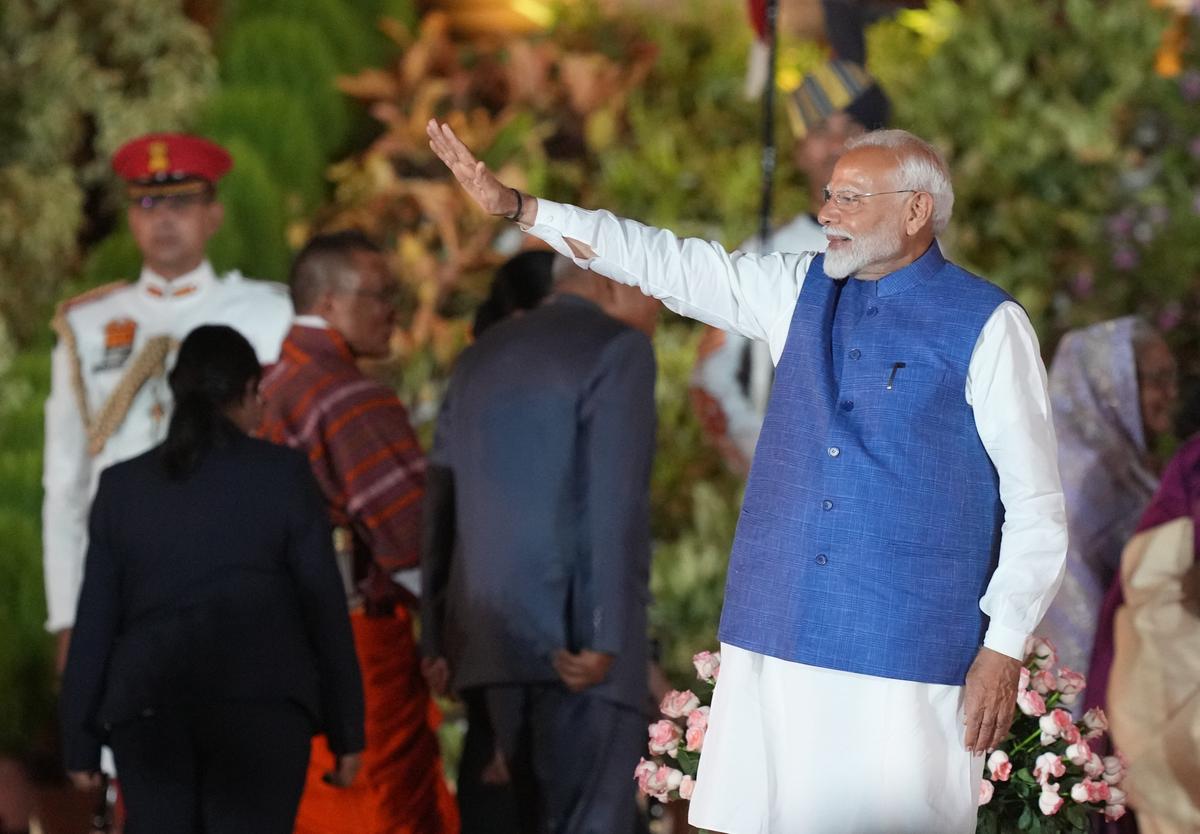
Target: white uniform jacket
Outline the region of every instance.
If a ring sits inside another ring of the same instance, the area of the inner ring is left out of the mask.
[[[52,354],[51,390],[45,409],[43,552],[49,631],[69,628],[74,621],[87,544],[87,518],[100,472],[107,466],[139,455],[164,440],[170,413],[170,393],[165,379],[181,341],[192,329],[203,324],[224,324],[234,327],[252,343],[261,363],[274,363],[293,316],[287,288],[279,283],[249,280],[236,271],[218,278],[207,260],[194,271],[169,282],[145,268],[136,283],[109,285],[63,303],[54,323],[59,340]]]

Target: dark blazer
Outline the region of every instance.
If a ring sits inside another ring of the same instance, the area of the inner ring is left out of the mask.
[[[207,454],[193,474],[182,481],[166,477],[158,448],[103,472],[92,508],[84,580],[60,697],[66,765],[69,770],[96,770],[106,727],[164,706],[243,700],[297,702],[313,716],[315,732],[325,732],[335,753],[356,752],[364,747],[364,711],[362,685],[325,505],[302,453],[245,436],[228,424],[224,442]]]
[[[563,295],[520,317],[493,326],[460,357],[452,376],[439,419],[428,485],[423,570],[423,651],[450,659],[456,687],[557,681],[550,659],[555,650],[588,648],[617,655],[607,679],[590,693],[641,709],[646,698],[650,547],[649,488],[656,419],[654,400],[655,360],[649,339],[578,296]]]

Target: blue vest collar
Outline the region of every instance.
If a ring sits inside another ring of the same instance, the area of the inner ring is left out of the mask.
[[[885,297],[895,295],[911,288],[927,278],[932,276],[942,269],[946,262],[936,239],[920,257],[908,265],[875,281],[864,281],[866,291],[869,296]]]

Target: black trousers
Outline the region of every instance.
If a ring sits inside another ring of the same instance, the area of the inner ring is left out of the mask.
[[[627,834],[641,829],[633,771],[645,750],[647,721],[639,711],[582,693],[571,693],[558,683],[485,687],[463,695],[472,714],[479,715],[481,703],[486,705],[486,717],[490,722],[487,742],[468,739],[464,751],[464,767],[470,760],[472,775],[465,773],[467,794],[459,793],[465,833],[511,829],[514,810],[516,830],[523,834]],[[480,790],[475,768],[491,759],[492,743],[498,743],[507,758],[511,779],[511,799],[498,790]],[[504,828],[487,827],[485,820],[489,811]],[[482,815],[473,805],[480,800]]]
[[[313,729],[309,714],[293,702],[268,703],[231,702],[199,706],[165,708],[143,717],[114,726],[109,738],[127,811],[126,834],[290,834],[304,784]]]

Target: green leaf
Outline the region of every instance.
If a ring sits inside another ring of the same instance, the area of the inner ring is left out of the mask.
[[[677,752],[677,760],[680,770],[686,775],[694,777],[697,775],[700,758],[700,751],[693,752],[680,748]]]
[[[1035,818],[1031,806],[1026,805],[1023,809],[1017,824],[1020,831],[1029,831],[1032,823]]]
[[[1016,777],[1020,780],[1029,784],[1035,784],[1036,780],[1033,776],[1028,768],[1022,768],[1016,773]]]

